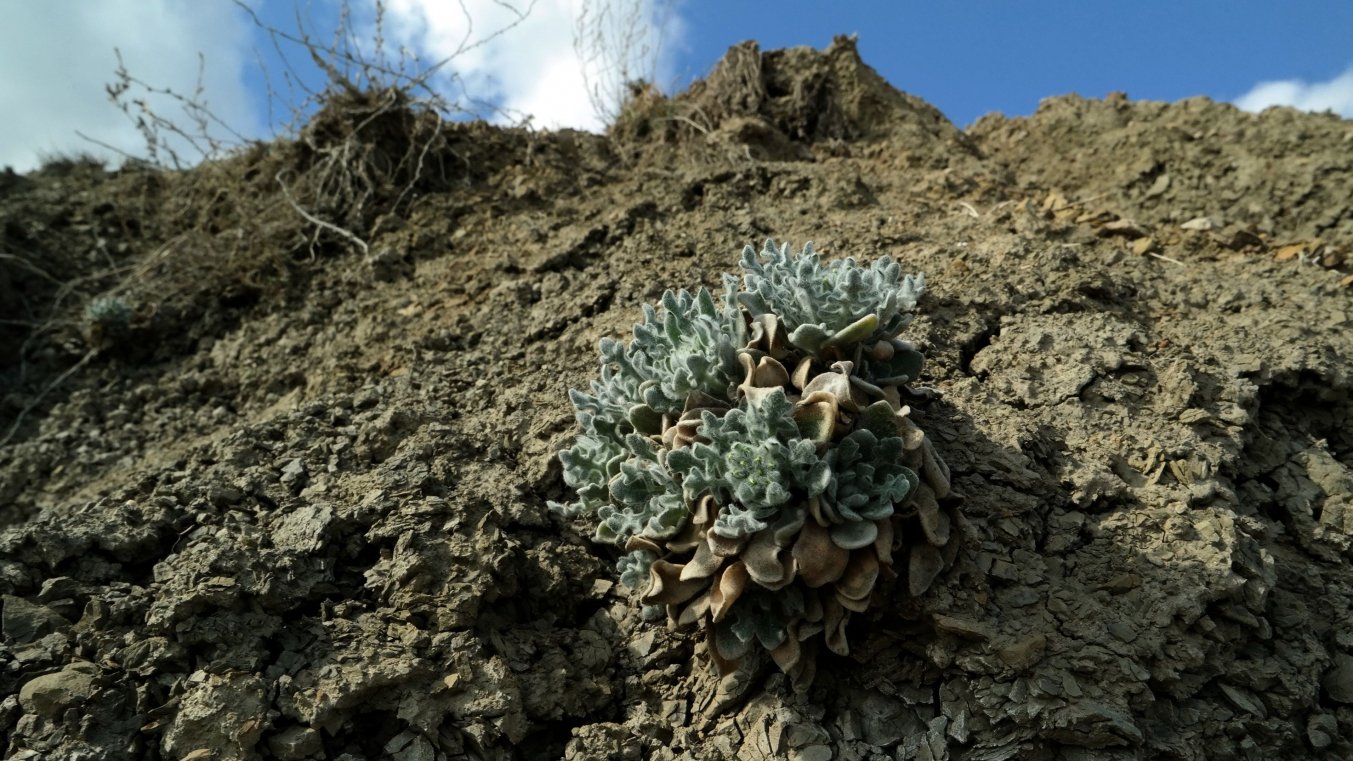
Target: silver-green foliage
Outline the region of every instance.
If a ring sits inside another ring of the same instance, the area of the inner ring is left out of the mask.
[[[901,437],[892,436],[881,439],[868,429],[858,429],[847,435],[834,446],[828,449],[809,480],[814,486],[821,484],[821,501],[834,522],[875,521],[890,517],[894,504],[904,500],[918,482],[916,474],[902,464],[903,444]]]
[[[787,243],[777,247],[768,239],[759,255],[751,245],[745,247],[741,259],[743,292],[737,294],[736,299],[753,317],[770,312],[777,315],[789,334],[791,343],[810,352],[816,352],[861,318],[870,314],[877,315],[878,325],[867,340],[894,336],[910,321],[910,314],[924,288],[924,276],[902,275],[900,266],[888,256],[881,257],[868,267],[861,267],[850,257],[824,264],[809,242],[800,256],[791,255]]]
[[[707,492],[723,507],[713,527],[720,536],[735,539],[743,538],[768,527],[780,506],[790,499],[791,487],[801,485],[818,460],[813,441],[800,437],[798,428],[791,415],[791,405],[782,390],[776,390],[761,401],[730,410],[720,418],[709,411],[702,413],[701,436],[708,440],[673,450],[666,456],[669,469],[682,475],[682,486],[686,500],[693,502]]]
[[[781,508],[795,496],[821,498],[827,515],[842,528],[886,517],[916,482],[916,475],[898,463],[902,440],[858,431],[820,455],[813,442],[801,436],[784,392],[766,394],[759,402],[737,401],[732,387],[738,372],[737,352],[746,342],[746,316],[774,313],[810,353],[828,344],[831,338],[849,334],[853,342],[893,337],[907,321],[924,284],[920,276],[901,276],[899,266],[886,256],[865,269],[849,258],[823,265],[809,243],[800,257],[768,240],[759,260],[749,245],[742,258],[744,292],[735,277],[724,275],[725,297],[718,306],[709,292],[666,291],[661,300],[662,312],[645,304],[643,322],[634,326],[632,341],[600,340],[600,378],[591,382],[590,392],[569,391],[581,433],[560,456],[565,483],[579,494],[576,502],[549,506],[566,517],[589,513],[599,520],[595,538],[623,545],[633,536],[654,540],[670,539],[686,524],[696,499],[708,492],[721,507],[714,531],[729,539],[745,538],[775,523]],[[667,452],[656,440],[663,414],[674,420],[693,394],[725,401],[731,408],[724,412],[703,411],[697,442]],[[878,328],[868,335],[846,330],[871,314],[878,318]],[[912,351],[905,368],[913,379],[919,371],[920,354]],[[638,570],[638,558],[630,558],[623,569],[631,576]],[[862,380],[870,380],[866,362]]]
[[[826,451],[809,478],[810,495],[819,497],[823,515],[831,524],[831,537],[837,545],[850,550],[872,543],[876,535],[875,522],[892,516],[895,505],[905,500],[919,483],[918,474],[902,464],[903,440],[896,436],[879,437],[867,429],[858,429],[848,434]]]
[[[633,326],[633,339],[627,344],[605,337],[599,343],[602,370],[600,379],[592,382],[592,394],[569,392],[585,431],[592,430],[619,438],[640,412],[635,408],[646,408],[660,414],[680,411],[690,393],[698,391],[716,397],[726,396],[728,384],[738,371],[737,342],[741,337],[741,326],[715,304],[708,290],[701,288],[695,295],[684,290],[664,292],[661,300],[662,314],[651,305],[643,305],[644,321]]]
[[[654,419],[664,413],[679,412],[690,393],[698,391],[717,398],[727,396],[727,388],[738,369],[736,348],[744,333],[739,317],[716,305],[706,288],[692,294],[684,290],[664,292],[661,302],[663,314],[646,304],[643,308],[644,321],[633,327],[633,338],[628,344],[605,337],[599,342],[600,364],[599,378],[591,382],[591,394],[572,389],[568,392],[582,433],[571,447],[560,454],[565,482],[580,494],[577,502],[550,505],[565,515],[596,511],[605,504],[610,482],[621,474],[620,464],[626,457],[625,437],[637,429],[650,434]]]
[[[129,326],[132,316],[132,311],[129,305],[122,299],[118,297],[100,296],[89,303],[85,310],[85,315],[88,320],[106,330],[124,330]]]
[[[689,512],[682,498],[682,491],[662,462],[658,444],[636,432],[625,436],[625,446],[630,457],[618,464],[619,473],[609,481],[610,503],[599,505],[597,516],[600,520],[596,533],[596,539],[622,544],[633,535],[657,540],[671,538],[684,524]]]

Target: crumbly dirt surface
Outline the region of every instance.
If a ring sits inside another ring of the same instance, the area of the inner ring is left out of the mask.
[[[0,175],[0,742],[6,759],[815,759],[1343,759],[1353,757],[1353,284],[1353,122],[1277,109],[1256,116],[1200,99],[1174,104],[1051,98],[1030,118],[987,117],[963,132],[925,103],[892,89],[841,39],[826,51],[735,48],[707,79],[671,99],[640,91],[608,136],[517,131],[431,121],[393,93],[337,96],[303,135],[181,174],[62,161],[29,176]],[[944,394],[915,413],[967,495],[958,563],[919,601],[894,588],[851,624],[851,656],[823,655],[812,691],[798,696],[772,671],[719,681],[698,635],[642,621],[633,594],[612,579],[616,551],[546,512],[545,501],[566,496],[555,454],[575,432],[565,393],[594,375],[598,338],[622,334],[666,287],[716,286],[744,246],[771,237],[865,259],[892,254],[929,283],[908,337],[928,349],[926,383]],[[96,296],[121,298],[127,319],[89,316]]]

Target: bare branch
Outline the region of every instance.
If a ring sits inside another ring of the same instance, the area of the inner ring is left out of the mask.
[[[278,173],[275,178],[281,188],[285,198],[295,211],[306,220],[317,227],[335,233],[348,240],[360,248],[364,255],[369,255],[369,245],[358,236],[343,228],[314,216],[298,204],[292,196],[288,187],[282,177],[282,173]]]

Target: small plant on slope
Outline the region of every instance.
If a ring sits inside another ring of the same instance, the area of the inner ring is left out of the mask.
[[[902,401],[928,396],[912,387],[925,359],[913,344],[899,338],[925,285],[921,276],[903,276],[899,265],[886,256],[865,268],[849,258],[824,264],[809,243],[798,256],[769,240],[759,254],[749,245],[742,255],[743,278],[725,275],[722,305],[707,290],[666,292],[659,311],[648,305],[628,344],[602,339],[599,377],[587,392],[570,391],[581,433],[561,455],[566,483],[578,493],[575,503],[550,505],[566,518],[586,514],[596,519],[595,539],[626,548],[618,569],[622,583],[640,591],[643,604],[683,626],[703,626],[712,660],[726,674],[755,653],[766,652],[800,687],[810,684],[815,673],[818,642],[842,656],[850,651],[844,630],[851,613],[868,610],[879,578],[905,575],[911,595],[921,596],[957,549],[949,534],[958,498],[951,493],[949,471]]]

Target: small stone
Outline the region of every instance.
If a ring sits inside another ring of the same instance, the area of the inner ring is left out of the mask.
[[[78,707],[97,692],[96,678],[97,672],[93,666],[88,664],[72,664],[62,671],[37,677],[24,684],[19,693],[19,703],[27,713],[38,715],[54,720],[59,719],[68,709]]]
[[[39,593],[37,597],[38,601],[44,604],[49,604],[56,601],[71,599],[81,595],[83,588],[80,582],[70,577],[61,576],[48,579],[43,582]]]
[[[1207,420],[1211,417],[1210,413],[1205,410],[1196,408],[1190,408],[1179,415],[1179,422],[1186,424],[1192,424],[1202,422]]]
[[[1062,684],[1060,679],[1051,674],[1044,673],[1037,676],[1033,679],[1032,686],[1036,695],[1062,697]]]
[[[438,755],[434,746],[429,739],[421,735],[417,735],[400,751],[392,754],[392,758],[396,761],[436,761]]]
[[[1247,690],[1230,685],[1223,682],[1219,685],[1224,695],[1234,706],[1259,718],[1267,718],[1267,711],[1264,705],[1251,693]]]
[[[233,484],[217,482],[211,485],[208,490],[208,499],[215,507],[225,507],[236,504],[244,498],[244,491],[239,487]]]
[[[395,735],[384,745],[384,752],[391,754],[399,752],[411,744],[416,736],[412,731],[406,730]]]
[[[1039,601],[1041,597],[1039,593],[1035,590],[1027,587],[1016,587],[999,595],[999,600],[1001,604],[1011,607],[1026,607]]]
[[[1234,224],[1218,233],[1214,233],[1214,239],[1227,248],[1238,251],[1250,248],[1261,248],[1265,246],[1265,241],[1256,231],[1247,226]]]
[[[1082,697],[1083,693],[1078,682],[1072,674],[1068,672],[1063,672],[1062,677],[1062,690],[1065,695],[1076,698]]]
[[[1117,709],[1095,701],[1081,700],[1072,703],[1047,720],[1046,736],[1064,744],[1095,749],[1139,745],[1143,742],[1144,735],[1129,715]]]
[[[831,748],[826,745],[813,745],[799,749],[791,750],[789,754],[790,761],[831,761],[833,756]]]
[[[1344,704],[1353,704],[1353,656],[1341,654],[1335,657],[1333,668],[1322,678],[1322,685],[1330,698],[1336,702]]]
[[[662,704],[662,715],[667,723],[671,726],[678,727],[682,727],[686,726],[689,720],[689,708],[687,700],[665,700]]]
[[[1046,651],[1047,643],[1046,637],[1039,632],[1025,637],[997,651],[998,657],[1011,668],[1018,670],[1024,670],[1040,660]]]
[[[821,727],[814,724],[796,723],[788,726],[784,734],[787,744],[791,749],[800,748],[821,744],[829,739],[829,734]]]
[[[56,631],[64,631],[71,626],[69,621],[51,609],[16,596],[4,595],[3,600],[3,611],[0,615],[0,630],[7,641],[17,644],[28,644]]]
[[[318,732],[312,728],[296,725],[285,728],[270,737],[267,742],[270,750],[280,761],[298,761],[319,753],[322,749],[321,739]]]
[[[1120,594],[1142,586],[1142,577],[1135,573],[1127,572],[1115,576],[1102,584],[1100,588],[1115,594]]]
[[[1320,750],[1329,746],[1338,734],[1338,722],[1334,715],[1326,714],[1315,714],[1310,717],[1307,724],[1307,732],[1308,740],[1315,749]]]
[[[1142,239],[1150,234],[1147,230],[1130,219],[1119,219],[1108,223],[1099,228],[1098,233],[1101,237],[1118,236],[1134,239]]]
[[[294,491],[298,491],[304,487],[308,481],[308,473],[304,461],[299,457],[288,462],[281,470],[280,480],[283,485]]]
[[[1140,237],[1131,243],[1132,254],[1140,256],[1159,251],[1159,246],[1156,240],[1152,237]]]
[[[992,639],[993,633],[990,627],[980,623],[945,615],[935,615],[933,620],[936,630],[942,633],[950,634],[965,639],[980,641]]]
[[[961,743],[967,743],[969,734],[969,729],[967,723],[969,713],[965,708],[954,713],[950,724],[947,729],[949,736]]]
[[[850,742],[858,740],[862,737],[862,732],[860,727],[858,718],[852,710],[848,708],[842,710],[837,719],[837,727],[843,740]]]
[[[654,647],[656,640],[656,633],[650,630],[632,640],[629,644],[629,648],[633,653],[641,658],[648,656]]]
[[[1185,230],[1196,231],[1209,231],[1221,227],[1218,223],[1209,217],[1201,216],[1182,223],[1180,227]]]
[[[1019,569],[1013,564],[1008,561],[1001,559],[997,559],[993,564],[990,572],[991,576],[1001,580],[1014,582],[1020,580],[1020,576]]]
[[[1125,622],[1119,621],[1108,625],[1107,629],[1110,634],[1121,641],[1126,642],[1133,642],[1138,636],[1136,630],[1129,624]]]
[[[891,747],[899,742],[906,736],[911,717],[902,703],[896,699],[871,691],[860,704],[859,721],[864,742],[877,747]]]

